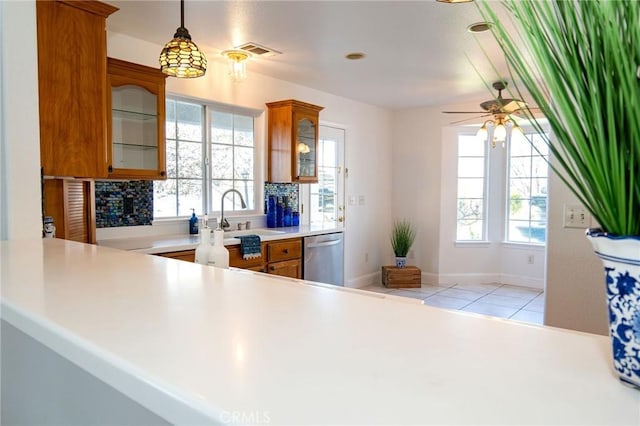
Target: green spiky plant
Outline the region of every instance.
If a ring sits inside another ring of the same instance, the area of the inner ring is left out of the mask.
[[[407,220],[396,220],[394,223],[391,236],[391,244],[396,257],[406,257],[415,239],[416,232],[412,224]]]
[[[640,236],[640,80],[640,2],[625,0],[584,1],[580,0],[504,0],[499,2],[482,0],[477,4],[486,21],[494,22],[492,33],[504,51],[514,82],[519,80],[549,122],[554,136],[546,141],[557,163],[550,165],[589,211],[606,232],[622,236]],[[506,29],[497,12],[500,7],[505,7],[516,31]],[[544,136],[540,126],[534,118],[531,124]],[[515,91],[523,98],[516,84]]]

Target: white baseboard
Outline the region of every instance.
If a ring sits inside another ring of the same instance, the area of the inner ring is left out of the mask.
[[[544,287],[544,279],[522,276],[498,273],[476,273],[454,274],[444,274],[422,273],[423,281],[430,284],[447,284],[445,285],[462,284],[489,283],[499,283],[538,289],[543,291]]]
[[[374,273],[368,274],[347,280],[345,283],[345,287],[354,288],[360,288],[375,284],[381,284],[381,272],[376,272]]]
[[[476,273],[454,274],[439,274],[427,272],[421,272],[422,284],[427,284],[436,285],[441,284],[445,285],[462,284],[491,283],[498,283],[537,289],[544,290],[544,280],[542,279],[524,276],[496,273]],[[354,288],[362,288],[370,285],[381,284],[381,272],[375,272],[350,279],[345,282],[345,287]]]

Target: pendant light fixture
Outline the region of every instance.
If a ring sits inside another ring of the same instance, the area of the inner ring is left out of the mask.
[[[236,82],[240,82],[247,78],[246,60],[247,61],[251,55],[247,52],[242,50],[226,50],[221,53],[228,61],[229,65],[229,69],[228,73],[232,80]]]
[[[200,77],[204,75],[206,71],[207,61],[203,52],[199,50],[195,43],[192,42],[191,37],[188,31],[184,26],[184,0],[180,0],[180,6],[181,20],[180,25],[177,29],[173,39],[166,44],[161,53],[159,58],[160,68],[162,72],[170,76],[181,78],[189,78]]]

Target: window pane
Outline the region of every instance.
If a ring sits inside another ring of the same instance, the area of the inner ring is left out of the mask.
[[[484,178],[460,178],[458,181],[458,198],[478,198],[482,199],[484,192]]]
[[[170,140],[166,139],[166,159],[167,177],[172,178],[177,177],[176,144],[175,140]]]
[[[233,179],[233,147],[231,146],[214,144],[212,145],[211,158],[211,171],[212,179]]]
[[[253,117],[236,115],[234,117],[234,142],[236,145],[249,146],[254,146],[253,123]]]
[[[483,225],[482,221],[478,221],[473,223],[468,224],[459,222],[457,226],[457,240],[464,241],[475,241],[483,239]]]
[[[178,139],[183,140],[197,141],[200,142],[203,140],[202,135],[202,108],[200,105],[181,102],[177,102],[177,108],[176,110],[178,118]]]
[[[190,216],[193,211],[190,209],[195,209],[196,214],[202,214],[202,179],[181,179],[177,181],[178,195],[178,216]]]
[[[177,212],[176,179],[167,179],[164,181],[153,181],[154,195],[153,201],[154,213],[154,218],[161,217],[171,217],[176,216]]]
[[[253,179],[253,171],[254,167],[253,160],[254,162],[253,148],[237,147],[234,150],[234,172],[235,170],[234,178],[239,179]]]
[[[166,116],[165,137],[168,139],[176,139],[176,124],[175,122],[176,116],[175,112],[176,108],[176,102],[172,100],[166,100]]]
[[[254,192],[254,184],[253,180],[236,180],[234,184],[234,188],[238,190],[242,194],[246,204],[246,209],[251,210],[255,208],[254,203],[254,198],[252,195]],[[237,210],[243,210],[240,202],[238,197],[236,195],[236,202],[233,206],[237,206]],[[227,208],[227,202],[224,207]],[[228,195],[231,197],[231,194]]]
[[[519,136],[515,133],[516,136],[511,139],[510,146],[510,154],[513,158],[513,156],[531,156],[531,146],[529,142],[525,136]]]
[[[483,157],[484,155],[485,144],[477,139],[475,136],[467,135],[459,135],[458,152],[458,156],[472,156]]]
[[[202,178],[202,144],[195,142],[185,142],[181,141],[178,146],[178,177],[195,178]]]
[[[527,177],[531,176],[531,156],[527,157],[512,157],[511,160],[510,176],[515,177]]]
[[[467,224],[473,223],[482,219],[483,215],[482,209],[483,209],[483,199],[459,199],[458,202],[457,221]]]
[[[231,145],[233,142],[233,114],[225,112],[213,111],[211,113],[211,120],[212,142],[219,144],[226,144]]]
[[[458,159],[458,177],[483,177],[484,175],[485,162],[484,158],[467,158],[463,157]]]

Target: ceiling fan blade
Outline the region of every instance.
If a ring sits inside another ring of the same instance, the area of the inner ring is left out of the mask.
[[[488,113],[483,115],[459,120],[450,123],[448,123],[452,125],[457,124],[464,122],[470,121],[475,119],[487,117],[493,115],[490,113]]]
[[[441,111],[442,113],[453,114],[483,114],[487,112],[485,111]]]
[[[502,107],[503,112],[509,114],[517,111],[522,110],[527,108],[527,104],[524,102],[516,99],[512,99],[508,101],[510,102],[505,103]]]

